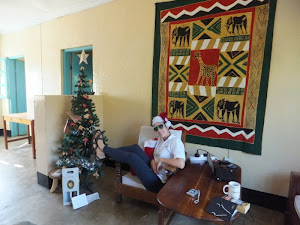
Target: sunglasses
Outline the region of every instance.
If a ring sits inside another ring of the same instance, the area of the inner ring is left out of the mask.
[[[159,125],[153,128],[155,132],[157,132],[159,128],[160,130],[163,129],[165,126],[165,124],[159,124]]]

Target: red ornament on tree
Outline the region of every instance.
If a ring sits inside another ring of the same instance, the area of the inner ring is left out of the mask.
[[[83,140],[84,142],[84,144],[85,146],[88,140],[88,138],[84,138]]]
[[[73,127],[75,127],[77,125],[74,123],[69,124]]]
[[[85,108],[88,106],[85,104],[82,105],[84,109]]]

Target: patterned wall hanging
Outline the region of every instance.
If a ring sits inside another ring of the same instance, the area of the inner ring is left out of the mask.
[[[272,0],[179,0],[171,2],[156,3],[156,16],[153,77],[152,117],[162,112],[167,112],[174,129],[183,129],[188,131],[187,142],[238,150],[254,154],[261,154],[261,147],[270,63],[274,20],[276,1]]]

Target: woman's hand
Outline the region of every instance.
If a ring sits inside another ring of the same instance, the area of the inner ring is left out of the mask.
[[[157,174],[158,174],[157,165],[154,159],[152,159],[150,165],[151,163],[151,167],[153,171]]]
[[[158,173],[164,168],[162,160],[162,158],[160,158],[156,166],[156,169]]]
[[[151,160],[151,167],[153,171],[157,174],[164,168],[164,164],[169,164],[167,165],[173,166],[178,168],[183,169],[185,165],[185,160],[181,158],[169,159],[163,158],[159,158],[158,162],[156,163],[154,159]]]

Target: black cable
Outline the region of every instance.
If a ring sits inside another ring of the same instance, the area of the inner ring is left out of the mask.
[[[197,149],[198,152],[198,150],[203,151],[207,153],[210,153],[208,151],[201,149]]]
[[[206,156],[205,155],[204,153],[204,157],[206,157],[209,155],[212,157],[213,155],[215,158],[215,159],[219,160],[216,156],[207,151],[203,149],[197,149],[196,152],[199,150],[205,152],[206,152]],[[213,161],[214,161],[214,160],[213,159]]]

